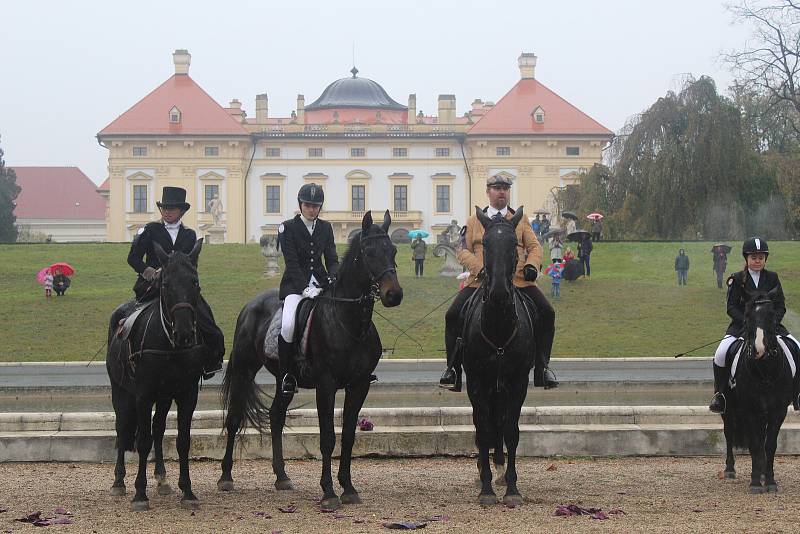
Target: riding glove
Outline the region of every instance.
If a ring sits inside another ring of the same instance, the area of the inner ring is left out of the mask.
[[[334,274],[329,274],[327,278],[327,285],[334,285],[337,280],[337,276]]]
[[[141,275],[143,279],[149,282],[153,281],[157,276],[157,270],[152,267],[148,266],[142,271]]]
[[[319,295],[322,291],[322,289],[317,287],[309,287],[311,286],[307,287],[303,290],[302,295],[304,298],[308,298],[312,299]]]
[[[527,281],[532,282],[536,280],[538,276],[538,272],[536,268],[532,265],[525,265],[523,272],[524,274],[524,280]]]

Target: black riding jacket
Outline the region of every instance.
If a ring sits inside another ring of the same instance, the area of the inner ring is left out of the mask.
[[[160,267],[160,262],[153,248],[153,243],[157,242],[163,249],[167,253],[177,250],[187,254],[191,252],[196,242],[196,235],[195,231],[181,224],[174,245],[167,230],[161,221],[147,223],[133,239],[127,260],[129,264],[139,275],[133,289],[139,298],[143,292],[150,284],[140,276],[147,266],[157,269]]]
[[[732,319],[725,335],[742,336],[744,332],[745,308],[748,298],[745,290],[752,292],[767,292],[777,287],[777,296],[773,301],[773,307],[775,312],[777,327],[775,332],[779,335],[789,335],[788,331],[781,323],[786,311],[784,296],[779,278],[777,273],[763,269],[760,274],[758,287],[756,288],[747,269],[732,274],[728,279],[727,312]]]
[[[284,299],[291,294],[300,294],[307,287],[312,274],[320,284],[324,284],[330,274],[334,275],[338,272],[339,262],[335,244],[333,230],[330,222],[317,218],[311,235],[299,214],[292,219],[285,221],[279,229],[281,247],[285,262],[285,269],[280,286],[279,298]]]

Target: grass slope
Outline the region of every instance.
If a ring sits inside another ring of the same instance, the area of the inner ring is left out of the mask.
[[[553,302],[557,313],[554,357],[583,357],[670,356],[721,337],[728,322],[725,312],[725,291],[717,289],[711,266],[710,243],[600,243],[596,245],[592,258],[593,277],[571,283],[563,282],[561,299]],[[46,245],[0,245],[0,361],[64,361],[87,360],[104,345],[108,318],[114,307],[130,297],[134,276],[126,262],[127,244],[54,244]],[[399,274],[406,295],[401,306],[390,310],[377,305],[375,320],[385,348],[395,348],[392,357],[443,357],[443,323],[448,301],[408,332],[413,339],[398,336],[399,332],[388,320],[404,330],[457,292],[456,280],[437,276],[442,261],[436,257],[426,260],[426,277],[415,278],[407,244],[398,252]],[[262,275],[264,262],[257,245],[207,245],[200,256],[200,275],[203,294],[210,303],[230,350],[237,316],[244,303],[260,291],[277,286],[280,278],[267,279]],[[800,333],[800,319],[794,311],[800,301],[800,242],[773,242],[769,268],[780,272],[789,310],[784,322],[789,329]],[[34,276],[40,268],[56,261],[66,261],[78,270],[66,297],[46,299]],[[677,287],[673,259],[682,245],[691,259],[688,287]],[[729,264],[729,272],[742,267],[735,249]],[[549,278],[544,278],[539,285],[549,295]],[[710,355],[713,345],[694,354]]]

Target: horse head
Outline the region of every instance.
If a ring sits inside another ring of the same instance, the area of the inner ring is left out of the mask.
[[[751,341],[754,345],[755,359],[761,359],[767,354],[772,352],[777,348],[776,319],[773,302],[777,295],[777,287],[767,292],[753,292],[747,291],[748,299],[745,306],[745,331],[746,339]]]
[[[391,241],[388,232],[391,221],[389,210],[385,210],[383,222],[380,226],[373,224],[371,211],[367,211],[362,220],[362,230],[359,236],[359,253],[372,283],[377,285],[381,302],[386,307],[394,307],[401,303],[403,296],[403,291],[397,277],[395,257],[398,249]]]
[[[486,280],[486,289],[485,298],[494,303],[503,304],[511,301],[513,285],[513,276],[518,260],[516,228],[523,216],[523,208],[521,207],[516,211],[511,219],[500,218],[496,219],[490,218],[476,205],[476,215],[485,230],[482,241],[483,247],[483,258]]]
[[[197,315],[196,311],[199,299],[200,289],[197,269],[198,257],[202,248],[203,239],[201,237],[196,243],[189,255],[176,250],[168,255],[158,243],[154,243],[154,249],[161,265],[160,280],[160,296],[161,318],[171,343],[176,348],[183,349],[188,348],[196,344],[196,319]]]

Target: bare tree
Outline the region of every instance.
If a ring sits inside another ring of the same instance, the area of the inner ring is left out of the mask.
[[[738,83],[767,97],[769,111],[783,107],[788,103],[793,108],[787,118],[793,131],[800,137],[800,63],[800,0],[740,0],[739,2],[728,6],[738,21],[752,24],[754,28],[752,37],[741,50],[723,54],[722,59],[729,64],[738,78]]]

